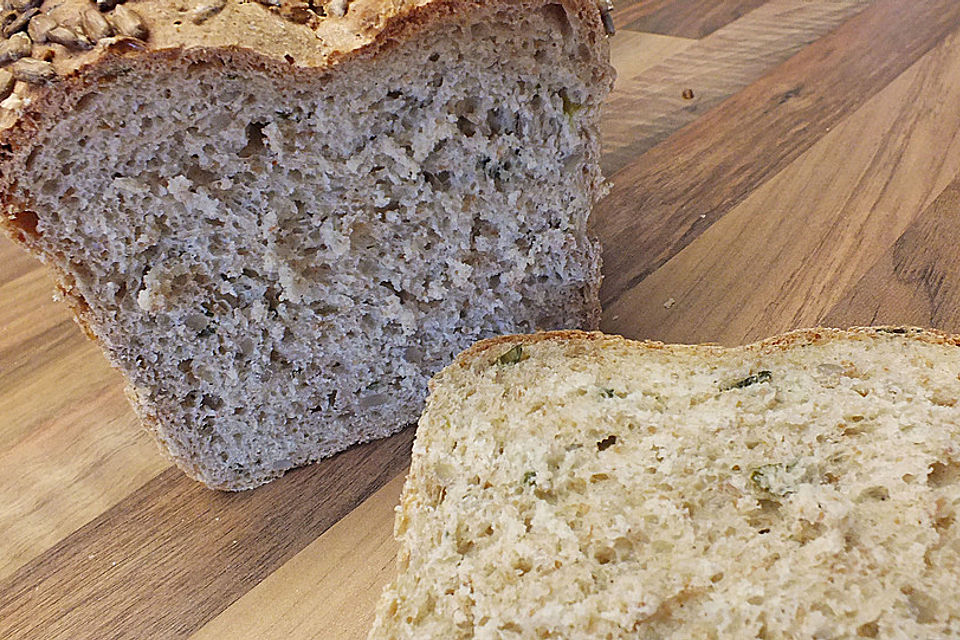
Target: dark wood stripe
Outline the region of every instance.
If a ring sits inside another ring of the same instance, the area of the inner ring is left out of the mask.
[[[882,324],[933,327],[950,332],[960,332],[960,255],[956,247],[960,236],[960,178],[957,179],[912,223],[891,248],[884,252],[873,266],[822,320],[823,325],[841,327]]]
[[[635,161],[643,154],[681,128],[693,122],[734,94],[755,82],[772,69],[868,7],[869,3],[856,0],[799,3],[791,0],[786,2],[772,2],[634,76],[621,77],[604,107],[601,129],[604,152],[601,162],[605,175],[612,175]]]
[[[599,205],[593,224],[605,247],[604,284],[601,295],[604,305],[609,304],[669,259],[766,180],[780,171],[842,120],[960,26],[960,4],[954,0],[878,0],[873,5],[733,97],[678,132],[612,176],[613,192]],[[903,52],[895,57],[889,51]]]
[[[353,448],[332,459],[291,473],[271,484],[252,492],[225,493],[208,490],[171,468],[0,583],[0,639],[13,640],[186,638],[293,556],[380,487],[407,467],[414,431],[412,427],[391,438]]]
[[[645,2],[629,3],[622,7],[618,2],[615,23],[619,28],[637,31],[691,38],[703,38],[763,4],[769,0],[650,0]]]
[[[69,317],[49,326],[41,327],[39,331],[28,335],[9,346],[0,344],[0,362],[4,363],[4,367],[0,370],[0,398],[6,390],[11,390],[28,375],[41,371],[50,365],[52,361],[62,358],[71,350],[85,344],[86,340],[80,335],[76,324]]]

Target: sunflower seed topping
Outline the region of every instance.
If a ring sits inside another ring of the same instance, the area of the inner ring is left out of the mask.
[[[16,79],[31,84],[40,84],[52,81],[57,78],[57,73],[53,65],[49,62],[38,60],[31,58],[22,58],[9,67],[10,71]]]
[[[142,18],[139,14],[123,5],[117,5],[110,15],[111,21],[117,32],[122,35],[142,40],[146,39],[148,35],[148,31]]]
[[[57,26],[49,31],[47,34],[48,41],[59,44],[72,50],[82,50],[92,48],[92,43],[88,38],[65,26]]]
[[[608,36],[615,35],[616,31],[612,15],[614,8],[613,0],[599,0],[598,5],[600,12],[601,19],[605,32]]]
[[[85,33],[89,38],[95,42],[99,40],[113,35],[113,28],[104,16],[98,10],[91,8],[87,8],[82,15],[82,26]]]
[[[226,0],[208,0],[198,5],[191,13],[191,21],[195,24],[201,24],[219,13],[226,6]]]
[[[28,28],[28,34],[35,43],[41,44],[47,41],[47,34],[59,24],[52,18],[45,14],[41,14],[34,17],[30,22]]]
[[[3,15],[2,22],[2,34],[4,38],[8,38],[12,35],[25,29],[32,18],[40,12],[35,7],[22,12],[11,11]]]
[[[7,40],[0,43],[0,64],[4,64],[15,61],[30,55],[32,47],[32,43],[28,35],[23,33],[15,33]]]
[[[4,0],[3,5],[4,9],[9,11],[10,10],[20,12],[25,12],[30,9],[37,8],[42,4],[42,0]]]
[[[13,91],[15,80],[12,73],[5,69],[0,69],[0,101],[7,98]]]

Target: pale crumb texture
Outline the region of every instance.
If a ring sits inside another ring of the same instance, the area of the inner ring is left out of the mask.
[[[150,74],[128,74],[84,98],[72,113],[51,129],[29,160],[29,190],[19,196],[37,207],[35,247],[62,270],[63,285],[79,303],[80,315],[130,382],[130,396],[145,423],[184,470],[211,486],[230,489],[254,487],[294,467],[400,429],[420,415],[429,377],[480,337],[545,328],[597,326],[600,249],[585,229],[590,209],[604,188],[598,165],[598,111],[612,79],[605,46],[560,4],[477,5],[373,57],[344,62],[312,86],[274,80],[255,70],[200,63]]]
[[[577,332],[513,337],[476,347],[437,377],[419,427],[412,465],[396,520],[399,576],[385,591],[370,639],[412,638],[721,639],[960,638],[960,350],[957,339],[926,332],[896,329],[883,331],[806,331],[745,348],[665,346]]]

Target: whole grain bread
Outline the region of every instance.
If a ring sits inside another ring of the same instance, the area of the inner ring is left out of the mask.
[[[0,227],[54,269],[62,296],[74,309],[78,321],[126,378],[134,409],[176,462],[209,486],[231,489],[254,487],[293,467],[397,430],[417,418],[430,376],[478,338],[539,328],[595,327],[598,319],[599,247],[586,231],[587,214],[604,189],[598,165],[598,113],[613,80],[601,14],[593,0],[197,0],[5,0],[0,79]]]
[[[445,638],[685,639],[960,638],[960,337],[913,329],[802,330],[741,348],[640,343],[594,333],[561,332],[493,339],[473,347],[436,377],[419,428],[394,530],[400,544],[397,578],[385,589],[370,639]]]

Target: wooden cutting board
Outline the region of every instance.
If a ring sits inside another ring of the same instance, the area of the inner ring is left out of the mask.
[[[615,15],[619,32],[611,42],[620,77],[604,117],[604,165],[614,188],[593,219],[605,247],[604,329],[636,338],[736,344],[807,325],[912,324],[960,332],[960,2],[950,0],[621,0]],[[253,493],[227,494],[208,491],[171,468],[136,422],[122,395],[119,377],[71,322],[65,308],[50,301],[51,280],[41,267],[3,240],[0,256],[0,639],[160,638],[235,639],[364,638],[381,587],[393,571],[392,519],[413,436],[412,429],[293,473]]]

